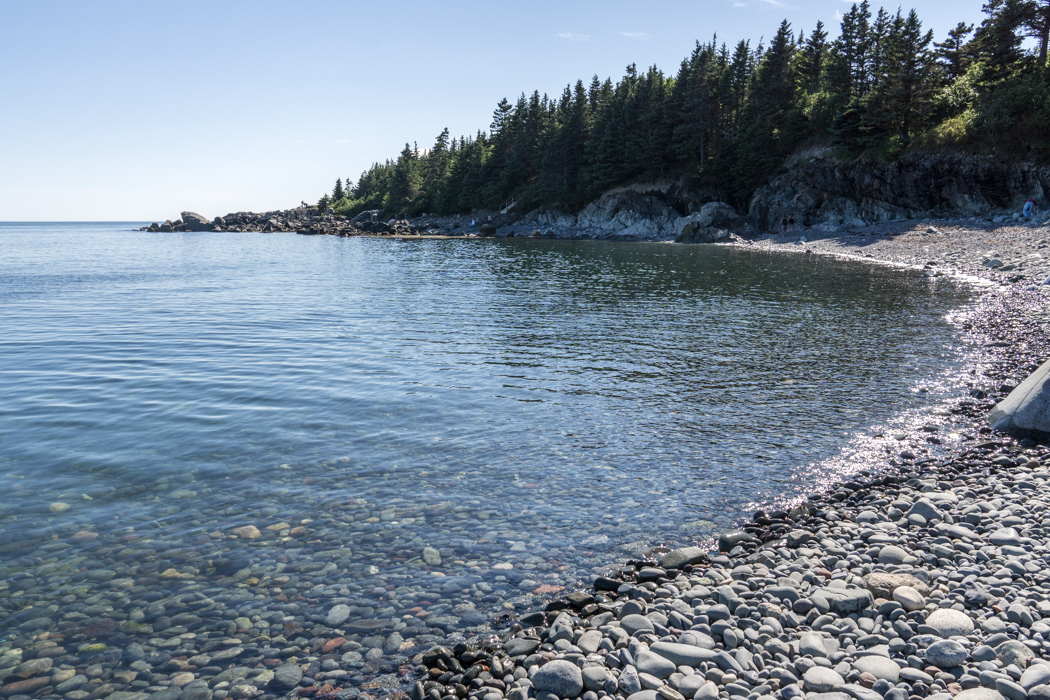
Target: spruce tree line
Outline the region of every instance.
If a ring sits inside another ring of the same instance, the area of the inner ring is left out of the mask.
[[[782,168],[787,158],[803,146],[832,147],[838,156],[895,158],[912,148],[995,151],[1011,157],[1050,159],[1050,69],[1047,64],[1050,0],[991,0],[984,6],[985,18],[979,27],[960,23],[939,43],[923,27],[915,11],[874,11],[866,0],[843,15],[839,36],[832,41],[822,23],[796,36],[784,20],[767,46],[741,41],[732,49],[716,40],[698,44],[671,78],[654,66],[641,73],[633,63],[615,85],[610,79],[568,85],[556,100],[536,92],[497,104],[489,131],[456,139],[445,128],[427,151],[407,143],[397,159],[375,164],[354,183],[340,179],[320,203],[348,216],[367,209],[384,209],[389,215],[446,214],[517,203],[517,212],[537,206],[578,208],[617,184],[683,175],[694,185],[711,189],[744,210],[755,189]]]

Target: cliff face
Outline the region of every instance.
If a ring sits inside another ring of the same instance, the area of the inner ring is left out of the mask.
[[[650,183],[635,184],[610,190],[575,214],[554,210],[536,210],[525,215],[516,223],[525,226],[546,226],[584,231],[596,237],[626,239],[649,239],[673,238],[677,235],[676,222],[683,216],[700,210],[703,205],[713,199],[712,195],[691,188],[678,181],[662,181]]]
[[[782,218],[793,214],[799,223],[806,226],[873,223],[925,216],[954,217],[1019,212],[1024,201],[1031,196],[1046,205],[1046,196],[1050,191],[1050,168],[1030,164],[1002,161],[993,157],[946,153],[932,154],[915,153],[889,163],[867,159],[844,163],[825,157],[816,157],[795,165],[786,173],[776,177],[756,192],[750,203],[748,222],[761,230],[773,230]]]

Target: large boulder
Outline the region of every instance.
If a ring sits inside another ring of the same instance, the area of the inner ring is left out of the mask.
[[[740,224],[741,220],[734,208],[728,204],[723,202],[709,202],[702,207],[697,215],[699,224],[704,227],[722,228],[736,226]]]
[[[374,210],[367,210],[360,213],[351,219],[350,223],[357,224],[365,222],[377,222],[382,220],[383,210],[379,209]]]
[[[669,183],[652,183],[648,185],[636,185],[610,190],[584,208],[573,220],[551,219],[556,212],[550,212],[545,218],[543,214],[537,215],[536,223],[543,224],[584,228],[595,230],[606,236],[629,239],[649,239],[665,236],[679,215],[671,201],[674,197],[671,192],[673,186]]]
[[[995,430],[1021,436],[1050,437],[1050,361],[1047,361],[991,411],[988,416],[989,425]]]
[[[741,223],[741,219],[730,205],[722,202],[709,202],[702,207],[700,211],[677,219],[673,225],[676,242],[687,243],[708,243],[729,240],[730,236],[727,227],[737,226]]]
[[[730,240],[730,235],[727,230],[710,227],[693,226],[691,222],[684,226],[676,235],[675,242],[682,243],[711,243],[722,242]]]
[[[214,229],[214,224],[203,216],[194,212],[185,211],[181,213],[181,219],[183,223],[183,230],[190,231],[206,231]]]

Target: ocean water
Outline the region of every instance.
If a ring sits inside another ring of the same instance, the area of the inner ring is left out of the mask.
[[[405,658],[437,641],[489,630],[557,593],[655,547],[702,543],[759,507],[789,503],[857,466],[843,455],[955,391],[965,352],[954,314],[970,302],[972,291],[941,278],[860,263],[711,246],[542,240],[375,240],[271,234],[142,233],[129,224],[0,224],[0,673],[15,653],[59,645],[55,666],[102,662],[114,690],[154,692],[181,671],[206,680],[231,667],[263,689],[274,661],[317,655],[317,641],[343,635],[347,641],[317,672],[337,685],[393,684]],[[150,670],[115,677],[138,657],[138,644]]]

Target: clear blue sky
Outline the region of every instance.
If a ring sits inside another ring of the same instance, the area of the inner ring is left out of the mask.
[[[851,5],[841,0],[705,0],[662,2],[535,0],[528,2],[317,1],[144,0],[0,0],[0,220],[164,220],[188,208],[210,217],[232,211],[277,209],[315,200],[340,177],[356,177],[373,162],[395,156],[407,140],[427,147],[444,126],[455,135],[486,129],[497,100],[538,89],[556,96],[567,83],[593,76],[619,78],[627,64],[656,65],[672,75],[697,40],[758,41],[773,34],[782,18],[807,32],[821,19],[836,36],[839,14]],[[938,40],[959,21],[980,22],[982,0],[914,0],[913,5]]]

